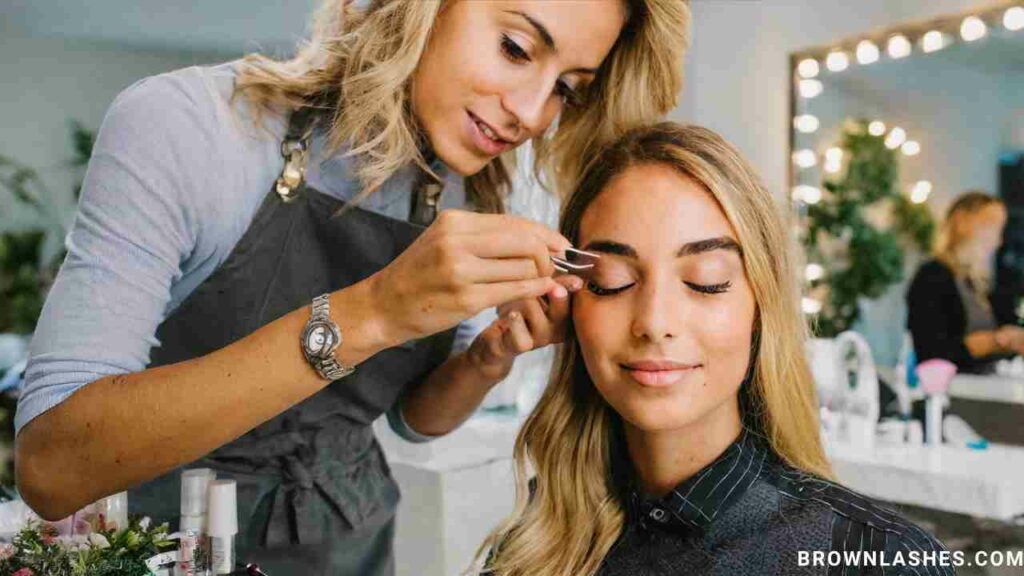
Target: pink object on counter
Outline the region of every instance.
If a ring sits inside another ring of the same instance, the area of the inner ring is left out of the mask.
[[[955,364],[949,361],[942,359],[931,359],[921,363],[917,366],[915,371],[922,387],[927,394],[945,394],[953,377],[955,376],[958,370]]]

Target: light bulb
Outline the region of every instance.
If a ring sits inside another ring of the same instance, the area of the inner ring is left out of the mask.
[[[802,79],[799,83],[799,90],[802,97],[809,99],[820,95],[823,90],[823,85],[820,81],[813,79]]]
[[[1011,31],[1016,31],[1024,29],[1024,7],[1017,6],[1009,8],[1004,14],[1003,23],[1005,28]]]
[[[885,146],[890,149],[895,149],[901,146],[906,140],[906,133],[902,128],[894,127],[889,133],[885,140]]]
[[[794,118],[794,127],[799,131],[803,133],[814,133],[819,127],[819,120],[815,115],[805,114]]]
[[[827,150],[825,154],[824,170],[829,173],[834,174],[840,172],[842,168],[842,162],[843,152],[841,148],[834,147]]]
[[[964,41],[971,42],[977,40],[985,36],[987,32],[987,26],[981,19],[976,16],[969,16],[963,20],[960,29],[960,34]]]
[[[801,61],[798,66],[798,72],[801,77],[806,79],[818,76],[820,69],[818,61],[812,58],[808,58]]]
[[[829,53],[826,59],[826,67],[833,72],[840,72],[848,68],[849,64],[849,59],[846,53],[841,51],[834,51]]]
[[[879,57],[879,49],[874,43],[868,40],[859,42],[856,48],[856,54],[857,60],[860,64],[865,65],[878,61]]]
[[[821,302],[813,298],[808,297],[804,297],[802,300],[802,309],[805,314],[812,315],[817,314],[821,311],[823,306]]]
[[[915,156],[920,153],[920,144],[916,141],[912,140],[908,140],[902,144],[901,149],[902,153],[907,156]]]
[[[822,198],[822,193],[820,189],[816,187],[808,185],[798,185],[792,191],[791,196],[793,200],[802,202],[813,205],[818,203]]]
[[[899,59],[910,55],[912,48],[910,41],[905,36],[898,34],[889,38],[887,46],[887,51],[890,57],[894,59]]]
[[[813,282],[819,280],[824,277],[825,273],[824,267],[816,263],[810,263],[806,265],[805,273],[805,277],[808,282]]]
[[[931,182],[926,180],[922,180],[915,183],[911,189],[911,201],[916,204],[920,204],[926,202],[933,188]]]
[[[922,48],[925,53],[931,53],[939,50],[945,47],[945,39],[942,33],[936,30],[932,30],[925,34],[922,39]]]
[[[886,126],[884,122],[875,120],[870,123],[868,129],[870,135],[878,137],[883,135],[886,131]]]
[[[817,156],[813,150],[807,149],[802,149],[793,153],[793,161],[801,168],[807,169],[817,165]]]

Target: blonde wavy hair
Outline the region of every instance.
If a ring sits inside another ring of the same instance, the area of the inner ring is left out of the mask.
[[[1005,209],[1005,205],[1001,200],[982,191],[971,190],[958,197],[950,207],[936,237],[933,250],[934,257],[951,269],[956,276],[970,280],[983,306],[989,307],[987,296],[991,284],[992,268],[989,262],[973,262],[963,254],[963,249],[973,234],[974,230],[970,219],[990,206],[999,206]]]
[[[757,303],[757,323],[747,380],[741,388],[740,404],[745,426],[764,437],[778,457],[805,474],[831,479],[832,473],[820,441],[817,396],[803,348],[808,330],[801,312],[794,246],[780,209],[738,151],[713,132],[700,127],[663,123],[629,132],[593,159],[564,208],[560,225],[562,234],[577,243],[580,223],[586,209],[614,177],[639,164],[667,165],[699,183],[714,197],[737,233],[743,252],[743,264]],[[521,430],[514,449],[518,496],[513,513],[484,541],[477,558],[491,550],[487,568],[493,576],[587,576],[595,573],[623,528],[625,512],[614,485],[611,457],[619,417],[596,389],[585,368],[570,317],[548,387]],[[532,490],[527,475],[528,466],[537,472]]]
[[[282,62],[260,55],[246,56],[234,91],[255,105],[257,122],[262,113],[289,111],[305,106],[320,106],[331,114],[327,154],[349,146],[348,154],[360,159],[356,174],[365,188],[359,199],[379,188],[396,171],[412,162],[429,171],[421,149],[423,138],[410,108],[411,81],[440,13],[451,0],[372,0],[364,7],[348,0],[323,0],[314,20],[312,37],[294,58]],[[561,190],[570,189],[586,158],[626,129],[657,120],[674,107],[683,82],[684,55],[689,45],[690,14],[688,0],[626,0],[630,18],[579,106],[563,108],[555,133],[534,139],[534,169],[540,181]],[[480,212],[503,212],[510,185],[509,167],[515,158],[512,151],[466,179],[467,200]]]

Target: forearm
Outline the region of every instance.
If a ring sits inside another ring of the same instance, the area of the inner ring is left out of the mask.
[[[453,356],[431,373],[423,382],[407,391],[402,402],[403,415],[407,424],[418,433],[430,436],[447,434],[462,424],[479,406],[490,389],[504,378],[508,370],[493,372],[480,370],[468,351]]]
[[[308,305],[269,324],[245,338],[208,355],[180,363],[102,379],[86,385],[57,406],[28,423],[16,438],[17,483],[26,501],[44,517],[57,519],[100,497],[131,487],[196,459],[229,442],[322,389],[327,383],[306,363],[297,340],[311,313]],[[367,283],[361,283],[332,295],[332,310],[346,310],[334,316],[346,338],[338,353],[339,359],[354,366],[390,344],[373,312]]]
[[[990,330],[970,332],[964,339],[964,343],[972,357],[977,358],[982,358],[996,354],[1005,353],[1010,351],[1001,345],[997,337],[997,331]]]

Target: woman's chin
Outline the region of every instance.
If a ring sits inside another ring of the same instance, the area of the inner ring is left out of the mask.
[[[636,403],[617,411],[624,420],[639,431],[652,433],[663,432],[684,428],[698,419],[698,415],[685,407],[657,405],[646,405],[646,403]]]

